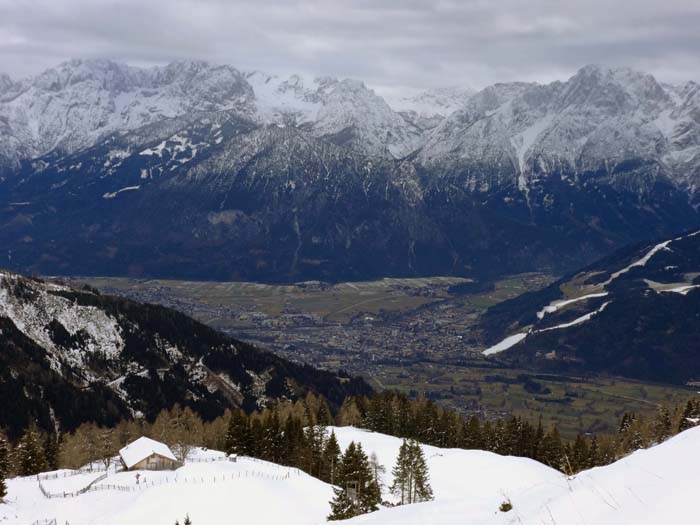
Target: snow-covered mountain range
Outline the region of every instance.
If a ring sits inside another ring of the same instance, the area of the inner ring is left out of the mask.
[[[564,170],[574,173],[604,167],[612,172],[619,163],[632,159],[657,160],[659,168],[693,186],[700,161],[700,86],[693,81],[679,86],[660,84],[653,76],[632,70],[585,66],[567,81],[544,85],[522,83],[496,84],[477,92],[456,87],[430,90],[410,96],[390,98],[390,104],[359,81],[322,77],[304,80],[298,75],[282,78],[260,72],[240,72],[234,68],[193,61],[175,62],[163,67],[137,68],[107,60],[72,60],[31,78],[14,81],[4,74],[0,80],[0,121],[3,125],[2,154],[7,161],[39,157],[55,150],[70,153],[89,147],[110,134],[126,132],[157,121],[193,113],[231,111],[260,123],[306,127],[317,137],[332,137],[352,127],[356,134],[356,144],[364,153],[401,158],[419,150],[423,163],[459,163],[469,158],[483,163],[490,158],[503,160],[503,168],[531,176]],[[415,125],[419,119],[441,121],[437,129]]]
[[[177,62],[164,67],[136,68],[105,60],[72,61],[28,79],[15,81],[4,75],[0,81],[0,189],[7,198],[0,202],[0,240],[10,248],[6,263],[15,269],[59,273],[86,272],[69,254],[97,246],[102,253],[111,253],[125,231],[142,246],[112,269],[102,255],[90,261],[91,273],[125,273],[126,266],[165,276],[230,277],[282,280],[310,278],[335,279],[437,273],[480,274],[575,267],[627,242],[671,233],[697,224],[700,199],[700,87],[691,81],[679,87],[662,84],[650,75],[630,70],[586,66],[568,80],[544,85],[518,82],[494,85],[477,92],[462,88],[434,90],[385,100],[357,79],[281,77],[199,62]],[[166,236],[179,238],[182,267],[154,252],[142,256]],[[186,251],[206,252],[213,242],[226,257],[211,267]],[[75,244],[64,254],[64,243]]]

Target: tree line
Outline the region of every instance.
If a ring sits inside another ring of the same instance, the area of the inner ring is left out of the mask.
[[[616,433],[599,436],[579,436],[573,441],[562,440],[556,427],[544,429],[541,422],[535,423],[516,417],[491,421],[474,416],[465,417],[428,399],[413,400],[396,392],[385,392],[369,397],[348,398],[334,415],[324,398],[310,393],[303,400],[277,402],[268,407],[249,414],[239,410],[228,411],[220,417],[206,423],[189,408],[174,407],[160,412],[152,424],[140,419],[123,421],[113,427],[102,427],[91,423],[83,424],[71,433],[45,433],[32,426],[14,444],[0,438],[0,495],[5,491],[4,478],[16,475],[24,476],[61,468],[77,468],[98,462],[108,467],[121,447],[144,435],[168,444],[182,462],[195,445],[253,457],[297,468],[336,486],[343,485],[343,455],[333,434],[326,431],[328,425],[352,425],[406,439],[407,447],[413,441],[443,447],[488,450],[499,454],[529,457],[569,474],[591,467],[608,464],[634,450],[656,444],[700,422],[700,399],[691,399],[684,405],[672,408],[662,407],[652,416],[625,414]],[[404,491],[402,501],[409,503],[425,497],[400,481],[394,488]],[[380,472],[383,466],[375,464],[368,458],[372,477],[381,488]],[[347,460],[364,464],[356,449]],[[411,452],[406,448],[403,459],[411,457]]]

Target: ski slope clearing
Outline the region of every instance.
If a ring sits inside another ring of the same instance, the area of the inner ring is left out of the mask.
[[[469,470],[463,465],[455,464],[450,476],[463,487],[461,494],[455,493],[431,502],[388,509],[355,518],[346,522],[376,525],[495,525],[511,524],[554,525],[617,525],[621,524],[650,525],[696,523],[698,513],[693,507],[700,480],[700,456],[697,452],[700,445],[700,428],[693,428],[684,432],[662,444],[646,450],[640,450],[611,465],[582,472],[572,478],[545,476],[518,489],[506,489],[496,494],[482,488],[491,484],[497,474],[489,470]],[[514,509],[506,513],[498,511],[499,505],[508,498]],[[520,478],[524,473],[513,463],[514,468],[504,478]],[[503,487],[513,481],[503,478]]]
[[[556,471],[529,459],[501,456],[487,452],[422,446],[428,463],[436,501],[387,509],[355,518],[347,522],[381,525],[501,525],[506,524],[587,525],[691,523],[691,505],[700,481],[700,428],[693,428],[651,449],[636,452],[612,465],[593,469],[568,478]],[[112,474],[95,486],[116,485],[130,488],[126,490],[98,490],[73,498],[45,499],[35,478],[16,478],[8,481],[9,493],[6,504],[0,505],[0,522],[4,525],[28,525],[37,520],[57,518],[58,523],[120,525],[169,525],[189,514],[195,524],[253,523],[261,525],[321,525],[328,514],[333,487],[296,470],[249,458],[239,458],[237,462],[226,461],[222,453],[196,450],[190,461],[176,472],[141,472],[137,489],[135,472]],[[342,449],[352,441],[360,442],[368,455],[375,453],[387,470],[384,480],[385,498],[392,499],[386,491],[401,439],[349,427],[333,427]],[[513,510],[504,514],[497,509],[506,499],[512,502]],[[58,490],[62,479],[51,480],[51,490]]]

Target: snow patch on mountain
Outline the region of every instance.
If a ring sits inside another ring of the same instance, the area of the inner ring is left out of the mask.
[[[595,293],[586,295],[572,299],[555,301],[546,306],[541,310],[537,314],[538,319],[543,319],[546,314],[554,313],[564,307],[574,303],[594,298],[604,297],[608,295],[608,292],[603,292],[599,293]]]
[[[125,192],[138,190],[142,187],[139,185],[134,185],[136,186],[131,186],[122,188],[115,192],[109,192],[102,195],[103,199],[112,199],[116,197],[118,194]]]
[[[526,338],[528,334],[526,333],[518,333],[507,337],[495,345],[492,346],[482,352],[485,356],[493,355],[506,350],[514,346],[518,343]]]

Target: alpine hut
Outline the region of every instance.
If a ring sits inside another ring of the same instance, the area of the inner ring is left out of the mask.
[[[165,444],[146,437],[141,437],[120,450],[119,454],[121,462],[125,470],[173,470],[181,466],[172,452],[169,447]]]

